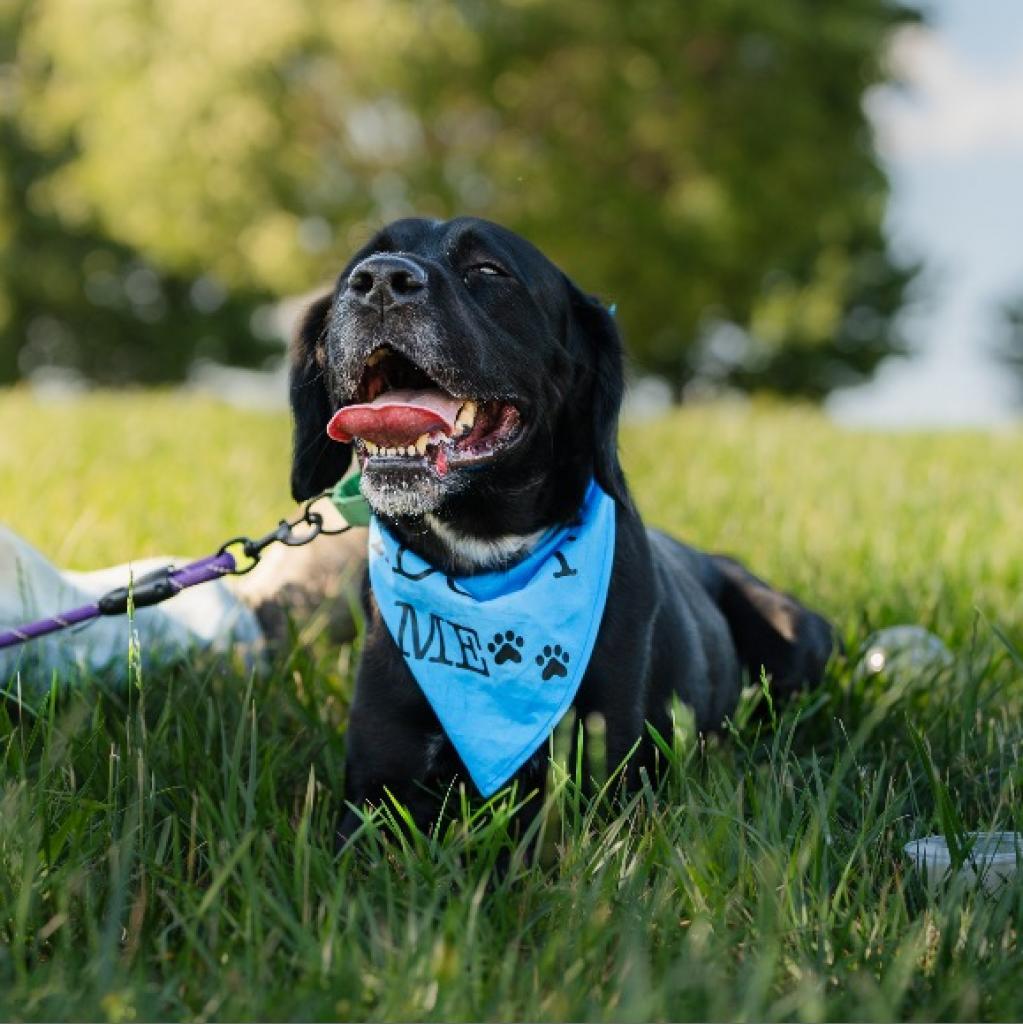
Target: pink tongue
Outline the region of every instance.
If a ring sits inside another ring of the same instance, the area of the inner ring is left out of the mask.
[[[356,436],[383,447],[405,446],[413,444],[420,435],[440,429],[449,435],[453,432],[456,415],[463,402],[438,389],[386,391],[371,402],[344,407],[334,414],[327,427],[327,433],[334,441],[349,442]]]

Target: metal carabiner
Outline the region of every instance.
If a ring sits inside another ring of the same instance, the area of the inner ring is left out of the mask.
[[[224,543],[219,550],[218,555],[226,552],[232,547],[241,546],[242,556],[250,560],[243,568],[236,567],[231,575],[243,575],[251,571],[259,563],[263,550],[274,543],[280,543],[289,547],[299,547],[310,543],[319,536],[332,536],[347,532],[351,527],[347,524],[336,530],[325,529],[323,515],[312,510],[312,504],[324,497],[329,496],[330,491],[324,491],[306,501],[300,514],[292,520],[280,520],[276,528],[261,538],[255,539],[244,536],[238,536]],[[304,526],[309,528],[301,533],[296,533],[295,527]]]
[[[318,513],[312,512],[307,507],[300,518],[287,524],[289,528],[286,534],[278,538],[284,545],[291,547],[302,546],[311,542],[323,532],[323,517]],[[310,529],[304,533],[296,534],[294,528],[302,524]]]
[[[321,499],[328,498],[332,495],[334,489],[327,489],[307,500],[303,507],[302,519],[311,525],[317,524],[317,533],[310,540],[315,539],[316,535],[333,536],[343,534],[353,527],[347,523],[336,529],[327,529],[324,524],[323,514],[312,511],[312,505]]]

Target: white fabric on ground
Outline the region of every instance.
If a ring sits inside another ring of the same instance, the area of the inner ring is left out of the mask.
[[[48,688],[56,672],[57,682],[72,681],[85,673],[103,673],[114,680],[128,678],[130,632],[137,634],[144,670],[149,665],[175,663],[201,650],[238,651],[252,663],[264,649],[264,636],[254,613],[231,589],[226,580],[219,579],[187,590],[161,605],[137,610],[131,620],[126,616],[101,617],[89,623],[0,652],[0,689],[11,692],[19,676],[23,693]],[[149,558],[93,572],[62,572],[13,532],[0,525],[0,631],[92,602],[101,595],[168,563],[185,564],[189,559]]]

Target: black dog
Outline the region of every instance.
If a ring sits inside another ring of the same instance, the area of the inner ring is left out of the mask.
[[[465,217],[445,223],[418,219],[396,221],[371,240],[341,274],[333,292],[312,304],[296,340],[290,386],[295,427],[292,493],[300,501],[334,484],[348,468],[353,446],[327,438],[326,429],[338,409],[369,403],[388,390],[421,396],[394,429],[403,443],[389,446],[360,437],[357,418],[347,416],[370,505],[402,543],[445,573],[464,575],[510,564],[547,528],[573,519],[591,477],[616,501],[616,543],[610,587],[599,635],[575,702],[577,712],[605,717],[608,765],[618,765],[638,741],[626,778],[655,760],[645,722],[667,735],[670,697],[675,693],[693,709],[700,730],[714,730],[737,705],[744,670],[757,680],[763,665],[779,695],[819,682],[835,641],[829,624],[790,597],[775,591],[731,560],[697,552],[643,525],[632,503],[617,453],[617,418],[623,395],[623,352],[614,320],[600,303],[584,294],[533,246],[505,228]],[[367,632],[348,732],[347,797],[351,804],[378,803],[388,791],[407,805],[421,828],[429,825],[451,780],[466,773],[366,590]],[[536,755],[516,774],[520,793],[543,790],[547,766]],[[449,429],[412,438],[420,423],[442,421]],[[340,828],[345,836],[359,824],[351,812]]]

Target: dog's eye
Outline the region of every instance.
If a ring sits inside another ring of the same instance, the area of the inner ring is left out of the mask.
[[[467,267],[463,273],[463,277],[467,282],[473,275],[508,277],[508,273],[500,266],[492,262],[484,261]]]

